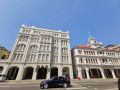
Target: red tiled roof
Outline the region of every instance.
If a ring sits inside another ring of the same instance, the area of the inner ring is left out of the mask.
[[[111,49],[105,48],[106,50],[113,51],[117,51],[119,50]]]
[[[81,45],[79,46],[75,46],[78,47],[83,48],[87,48],[94,49],[89,45],[90,46]],[[112,51],[118,51],[118,50],[105,48],[105,50]]]
[[[91,48],[92,50],[92,47],[90,46],[79,45],[81,46],[77,46],[75,47],[87,48]]]

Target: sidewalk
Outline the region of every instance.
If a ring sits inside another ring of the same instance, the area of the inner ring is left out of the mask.
[[[99,82],[104,81],[117,81],[119,79],[99,79],[95,78],[97,79],[80,79],[82,80],[75,79],[71,79],[71,82],[92,82],[90,81],[96,82],[97,80],[97,82],[101,81]],[[46,80],[47,79],[44,79],[40,80],[7,80],[4,82],[41,82]]]

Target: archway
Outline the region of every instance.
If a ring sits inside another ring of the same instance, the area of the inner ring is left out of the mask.
[[[52,68],[51,69],[51,78],[55,76],[58,76],[58,68],[54,67]]]
[[[108,78],[113,78],[111,71],[108,69],[104,69],[104,73],[107,79]]]
[[[70,77],[69,70],[69,68],[68,67],[64,67],[62,70],[62,76],[63,74]]]
[[[0,66],[0,72],[1,74],[3,70],[3,66]]]
[[[40,67],[42,68],[38,68],[37,73],[37,79],[46,79],[47,69],[48,68]]]
[[[24,71],[23,79],[32,79],[33,71],[33,67],[26,67]]]
[[[82,78],[84,79],[88,78],[87,77],[85,69],[82,69]]]
[[[15,80],[17,76],[19,69],[19,68],[15,66],[16,67],[11,67],[8,71],[7,76],[7,80]]]
[[[102,78],[102,77],[101,73],[99,69],[89,69],[89,72],[90,78]]]
[[[114,72],[117,78],[119,78],[120,76],[120,69],[114,69]]]

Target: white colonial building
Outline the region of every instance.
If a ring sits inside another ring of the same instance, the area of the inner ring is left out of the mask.
[[[33,26],[32,27],[28,27],[24,25],[22,25],[22,26],[16,40],[10,55],[8,60],[0,60],[1,73],[5,73],[7,75],[7,79],[10,80],[19,80],[30,79],[34,80],[39,79],[49,79],[54,76],[61,76],[62,74],[69,75],[71,79],[72,77],[73,79],[73,73],[71,56],[70,43],[69,34],[68,30],[67,32],[63,32],[60,30],[57,31],[53,30],[37,28]]]
[[[103,48],[103,47],[102,43],[97,42],[93,37],[89,36],[88,43],[88,45],[86,46],[80,45],[82,46],[75,46],[72,50],[72,56],[74,76],[75,78],[79,77],[83,79],[86,78],[88,79],[93,78],[101,78],[105,79],[110,78],[118,78],[120,75],[120,51],[118,51],[111,49]]]

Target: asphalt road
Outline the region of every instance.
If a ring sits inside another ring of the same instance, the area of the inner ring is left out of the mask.
[[[83,80],[77,81],[79,80],[73,80],[72,82],[71,80],[72,86],[68,88],[61,88],[63,87],[56,88],[42,89],[43,90],[118,90],[117,85],[117,80]],[[32,81],[19,82],[11,81],[13,82],[9,81],[11,82],[0,82],[0,90],[41,90],[39,84],[41,83],[37,81],[32,82]]]

